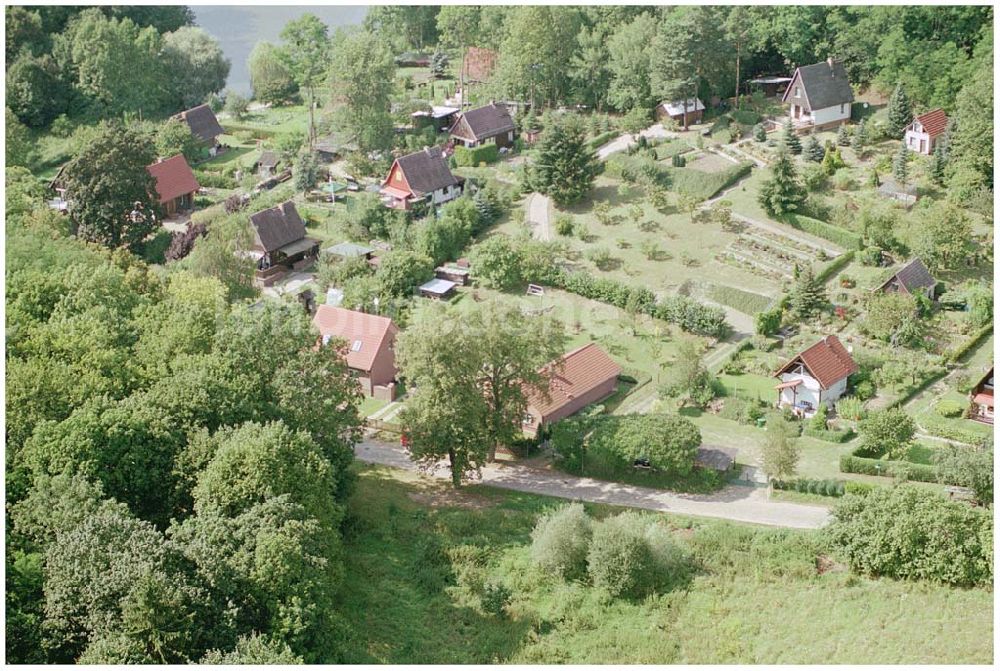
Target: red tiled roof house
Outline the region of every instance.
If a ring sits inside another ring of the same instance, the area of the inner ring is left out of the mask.
[[[399,328],[388,318],[323,304],[319,306],[313,318],[313,323],[320,332],[322,344],[327,345],[334,339],[345,340],[347,349],[346,359],[349,369],[358,380],[364,393],[369,396],[390,401],[395,399],[396,387],[395,382],[397,371],[394,358],[394,344]]]
[[[200,186],[191,169],[183,155],[179,154],[167,159],[162,159],[146,168],[149,173],[156,181],[156,189],[161,207],[168,218],[176,215],[177,213],[193,209],[195,193],[199,190]]]
[[[449,168],[447,160],[439,147],[430,147],[396,159],[383,183],[380,191],[384,204],[391,208],[407,210],[420,201],[434,206],[442,204],[459,197],[462,193],[464,180],[454,175]]]
[[[988,372],[976,385],[972,390],[970,397],[970,405],[969,418],[975,421],[990,424],[994,424],[994,370],[992,365]]]
[[[847,350],[835,335],[828,335],[790,360],[774,374],[780,381],[775,388],[778,394],[777,407],[790,407],[798,414],[808,417],[813,415],[821,404],[829,406],[836,402],[846,391],[848,377],[857,371],[858,367]]]
[[[590,343],[565,354],[542,368],[540,372],[549,377],[548,394],[532,388],[527,391],[528,408],[523,421],[523,431],[527,436],[534,437],[540,429],[567,417],[589,405],[603,400],[615,391],[621,368],[596,344]]]
[[[909,150],[923,154],[930,155],[934,150],[937,138],[943,134],[948,124],[948,119],[944,110],[938,108],[917,116],[905,130],[904,141]]]

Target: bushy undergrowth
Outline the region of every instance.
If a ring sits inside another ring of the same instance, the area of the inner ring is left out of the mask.
[[[546,571],[570,579],[582,576],[586,571],[588,547],[593,533],[590,517],[586,513],[582,504],[574,503],[564,506],[541,517],[532,532],[531,554],[533,561]]]

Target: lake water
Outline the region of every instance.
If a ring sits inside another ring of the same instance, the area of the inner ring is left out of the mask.
[[[338,26],[360,25],[368,9],[364,6],[206,6],[193,5],[193,10],[197,24],[217,39],[226,56],[231,60],[231,69],[226,87],[245,95],[251,92],[247,60],[255,44],[260,41],[280,42],[279,34],[287,22],[308,13],[314,14],[327,24],[331,32]]]

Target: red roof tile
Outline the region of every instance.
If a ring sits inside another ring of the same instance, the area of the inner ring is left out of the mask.
[[[179,154],[151,165],[145,169],[156,179],[156,188],[161,204],[190,193],[197,191],[200,187],[191,169],[183,155]]]
[[[329,337],[342,339],[347,342],[347,362],[349,367],[359,370],[370,371],[377,356],[383,352],[391,353],[390,345],[398,329],[389,318],[321,304],[313,318],[313,323],[325,339]]]
[[[543,367],[540,372],[550,375],[549,399],[536,390],[529,390],[527,395],[528,405],[539,412],[543,418],[549,417],[558,410],[570,404],[578,398],[620,375],[622,369],[600,347],[593,343],[589,343],[566,354]]]
[[[933,139],[945,131],[948,122],[948,119],[943,109],[938,108],[917,116],[914,121],[919,121],[924,130]]]
[[[817,380],[824,389],[828,388],[857,371],[858,367],[840,341],[835,335],[828,335],[789,361],[776,372],[775,376],[779,376],[797,361],[801,361],[813,378]]]

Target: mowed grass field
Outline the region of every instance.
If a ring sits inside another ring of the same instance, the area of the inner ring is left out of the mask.
[[[472,485],[455,492],[448,484],[384,467],[363,467],[350,505],[345,553],[347,570],[337,608],[344,653],[334,662],[357,663],[950,663],[991,663],[993,654],[993,597],[987,590],[959,590],[928,584],[877,580],[851,575],[824,547],[821,533],[778,530],[711,520],[661,516],[692,560],[693,573],[671,592],[639,600],[610,600],[588,585],[563,583],[540,573],[529,560],[530,532],[539,513],[561,502],[553,499]],[[472,585],[479,579],[503,584],[512,597],[503,616],[486,613]],[[598,517],[617,511],[608,507],[587,506]]]

